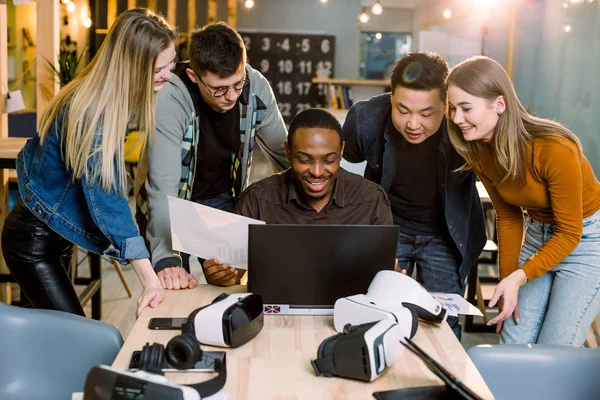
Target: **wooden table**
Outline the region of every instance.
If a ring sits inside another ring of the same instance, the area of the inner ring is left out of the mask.
[[[0,173],[2,177],[0,184],[0,232],[8,212],[8,169],[15,169],[15,164],[17,155],[28,139],[22,138],[8,137],[10,138],[0,138]],[[88,255],[90,263],[90,277],[75,277],[74,284],[87,286],[79,296],[80,302],[84,305],[91,300],[92,318],[97,320],[101,320],[101,263],[100,256],[89,252]],[[15,281],[9,273],[0,249],[0,283],[6,284],[6,297],[10,302],[10,284]]]
[[[373,392],[408,387],[442,385],[441,381],[412,353],[405,351],[401,359],[379,379],[369,384],[348,379],[316,377],[309,361],[315,358],[319,344],[326,338],[335,334],[332,317],[318,316],[286,316],[264,315],[264,329],[251,341],[236,349],[227,349],[227,382],[224,390],[230,399],[340,399],[370,399]],[[146,308],[137,321],[115,361],[113,367],[127,370],[133,350],[140,350],[144,344],[157,342],[165,344],[180,331],[159,331],[147,329],[150,317],[184,317],[197,308],[209,303],[221,292],[245,292],[245,286],[221,288],[210,285],[199,285],[193,290],[166,291],[163,303],[155,309]],[[414,341],[467,385],[485,399],[493,398],[488,387],[447,324],[439,326],[421,323]],[[184,372],[165,374],[170,381],[180,383],[194,383],[210,379],[214,374]],[[202,345],[203,350],[224,350],[220,348]]]

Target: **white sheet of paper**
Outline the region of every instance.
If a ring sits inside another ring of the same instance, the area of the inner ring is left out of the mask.
[[[221,263],[230,265],[236,268],[247,269],[248,251],[248,225],[255,224],[265,224],[265,222],[241,216],[170,196],[168,196],[171,230],[173,249],[185,252],[206,259],[218,258]]]
[[[10,98],[7,97],[6,110],[7,113],[10,113],[18,111],[25,109],[25,106],[21,91],[19,90],[15,90],[17,91],[9,92],[10,96]]]
[[[442,306],[448,310],[448,314],[452,316],[458,316],[458,314],[481,316],[483,316],[479,309],[471,304],[462,297],[456,294],[448,293],[438,293],[430,292],[433,298],[440,302]]]

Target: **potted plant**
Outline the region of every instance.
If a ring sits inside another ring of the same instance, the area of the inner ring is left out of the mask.
[[[66,85],[78,74],[78,69],[81,61],[87,49],[85,47],[78,56],[76,49],[76,42],[71,41],[67,35],[67,39],[62,41],[58,57],[58,67],[48,60],[46,60],[60,84],[61,88]]]

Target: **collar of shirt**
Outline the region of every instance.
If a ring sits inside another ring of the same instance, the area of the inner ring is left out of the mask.
[[[327,208],[332,204],[343,209],[345,207],[344,196],[344,178],[349,173],[341,168],[340,168],[334,179],[335,179],[332,197],[331,199],[325,208]],[[295,180],[292,173],[292,169],[291,168],[284,172],[286,175],[286,180],[288,188],[288,193],[287,202],[288,204],[294,201],[299,205],[306,209],[313,210],[313,208],[304,204],[301,197],[298,192]]]

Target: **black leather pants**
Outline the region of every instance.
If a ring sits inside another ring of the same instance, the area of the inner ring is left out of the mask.
[[[35,308],[58,310],[85,316],[77,295],[69,277],[69,273],[73,249],[73,244],[53,231],[30,211],[19,198],[5,221],[1,241],[3,254],[7,265],[12,275],[31,304]]]

